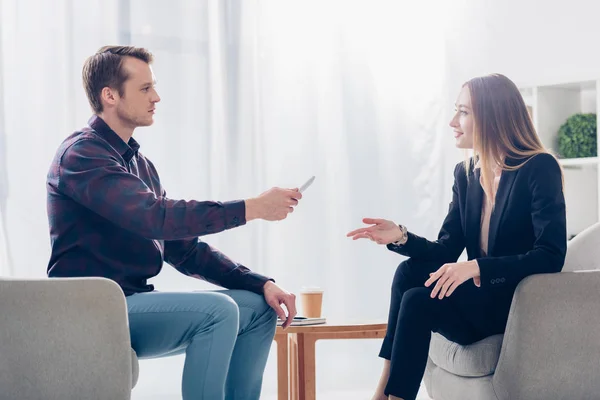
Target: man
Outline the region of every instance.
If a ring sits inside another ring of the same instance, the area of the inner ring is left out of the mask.
[[[302,197],[297,189],[273,188],[257,197],[242,201],[219,202],[174,200],[167,197],[153,164],[139,152],[140,145],[131,137],[136,127],[152,125],[156,104],[160,101],[151,67],[153,56],[146,49],[124,46],[106,46],[88,58],[83,69],[84,88],[94,113],[88,126],[68,137],[59,148],[50,168],[47,181],[48,211],[52,249],[48,270],[49,277],[100,276],[115,280],[122,288],[127,300],[132,347],[141,358],[186,354],[182,383],[183,399],[259,399],[263,374],[276,326],[276,314],[289,325],[296,313],[295,296],[280,288],[271,279],[248,270],[197,238],[236,227],[254,219],[283,220]],[[146,281],[159,273],[164,260],[186,275],[206,280],[232,290],[185,293],[158,293]],[[282,304],[289,310],[286,316]]]

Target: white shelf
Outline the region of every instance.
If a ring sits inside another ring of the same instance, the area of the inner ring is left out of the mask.
[[[527,106],[532,107],[535,103],[535,98],[534,89],[532,88],[522,88],[520,90],[524,101]]]
[[[559,159],[560,162],[562,166],[594,166],[598,164],[598,157],[587,157],[585,158],[577,158],[563,159]]]
[[[554,153],[558,154],[558,132],[560,128],[571,115],[578,113],[596,113],[598,122],[600,115],[600,80],[587,80],[568,82],[551,82],[520,88],[520,92],[531,114],[534,125],[544,146]],[[567,159],[558,159],[564,170],[564,191],[567,213],[567,232],[569,237],[577,234],[586,228],[600,220],[600,140],[597,149],[599,157],[591,157]]]
[[[584,81],[568,83],[563,83],[557,84],[547,85],[545,86],[559,89],[576,90],[576,91],[595,90],[596,88],[596,81],[592,80]]]

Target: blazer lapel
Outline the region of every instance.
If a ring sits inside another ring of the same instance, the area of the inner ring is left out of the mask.
[[[474,251],[473,257],[480,255],[480,250],[479,241],[481,229],[481,219],[483,195],[483,190],[480,183],[480,170],[475,168],[474,173],[470,174],[467,190],[466,213],[466,246],[468,251],[470,250]]]
[[[488,255],[493,255],[499,226],[503,216],[515,178],[519,170],[515,170],[513,171],[502,171],[501,177],[499,183],[498,189],[496,194],[495,205],[491,215],[490,220],[488,243]],[[515,166],[516,160],[507,159],[506,164],[510,166]]]

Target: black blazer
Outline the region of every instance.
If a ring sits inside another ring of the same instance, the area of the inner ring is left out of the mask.
[[[495,288],[513,291],[521,280],[531,274],[557,272],[561,271],[565,259],[567,246],[565,204],[560,166],[553,156],[544,153],[532,157],[520,168],[514,171],[502,171],[496,198],[495,208],[491,214],[487,256],[483,258],[479,245],[483,192],[479,179],[479,169],[474,169],[471,159],[468,177],[463,162],[457,165],[454,172],[453,199],[437,240],[431,241],[409,232],[407,241],[403,246],[387,245],[390,250],[417,260],[444,263],[456,262],[466,246],[469,261],[476,258],[480,268],[482,288]],[[517,160],[507,159],[507,165],[517,165]]]

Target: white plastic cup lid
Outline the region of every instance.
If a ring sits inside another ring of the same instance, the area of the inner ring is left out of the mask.
[[[302,287],[301,292],[302,293],[322,293],[325,291],[321,288],[316,286],[305,286],[307,287]]]

